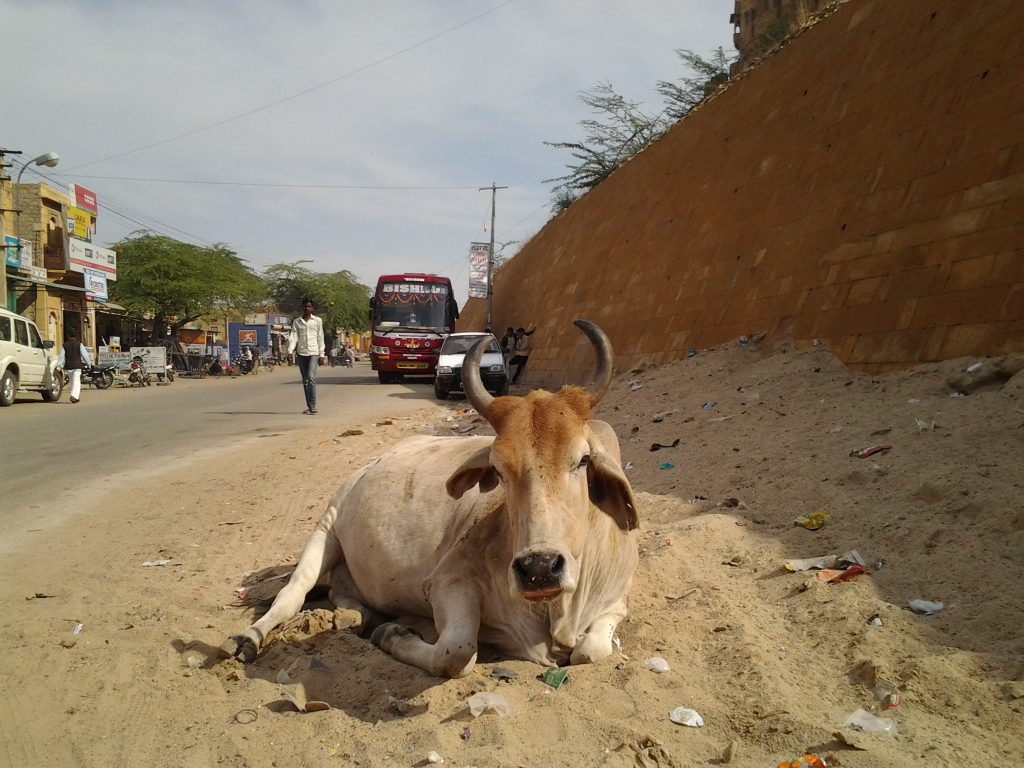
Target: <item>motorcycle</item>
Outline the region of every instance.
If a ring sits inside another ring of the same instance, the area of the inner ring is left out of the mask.
[[[151,380],[149,371],[145,366],[144,358],[139,355],[135,355],[131,361],[129,369],[128,381],[133,384],[142,387],[151,385]]]
[[[242,375],[246,375],[252,372],[253,368],[253,361],[242,356],[236,356],[234,363],[235,369]]]
[[[83,368],[82,375],[82,382],[90,384],[97,389],[107,389],[113,385],[115,378],[114,373],[115,363],[105,363],[103,364],[97,364],[87,368]]]
[[[175,370],[172,362],[169,361],[165,364],[163,373],[156,374],[161,382],[170,383],[174,381],[175,375]]]

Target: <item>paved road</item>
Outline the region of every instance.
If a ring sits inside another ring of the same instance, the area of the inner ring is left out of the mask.
[[[435,403],[429,383],[381,385],[365,361],[352,368],[320,368],[317,416],[302,415],[305,406],[297,367],[282,367],[270,373],[234,378],[178,379],[172,384],[138,388],[112,388],[103,392],[84,386],[81,403],[71,405],[66,391],[59,403],[44,403],[38,394],[21,395],[15,405],[0,411],[0,541],[14,530],[23,531],[27,525],[42,528],[61,520],[60,504],[94,504],[98,494],[128,492],[131,483],[227,445],[237,446],[239,441],[308,427],[311,419],[327,420],[339,427],[410,413]]]

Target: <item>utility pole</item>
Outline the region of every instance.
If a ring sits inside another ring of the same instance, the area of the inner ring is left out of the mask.
[[[492,326],[493,293],[492,278],[494,258],[495,238],[495,223],[496,191],[499,189],[507,189],[507,186],[497,186],[492,180],[492,185],[481,188],[477,191],[492,190],[492,210],[490,234],[490,244],[487,268],[487,308],[485,329],[491,330]]]

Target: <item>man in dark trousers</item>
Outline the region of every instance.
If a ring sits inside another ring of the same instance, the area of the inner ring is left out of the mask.
[[[68,333],[67,338],[61,350],[57,363],[57,368],[62,368],[68,373],[70,384],[70,402],[75,405],[80,401],[81,383],[81,377],[83,366],[87,367],[91,366],[91,358],[88,349],[78,339],[76,334],[73,330]]]
[[[515,333],[515,354],[509,362],[509,366],[516,365],[516,369],[512,379],[513,384],[518,383],[522,374],[525,369],[532,346],[532,336],[536,329],[527,331],[522,327],[518,327]]]

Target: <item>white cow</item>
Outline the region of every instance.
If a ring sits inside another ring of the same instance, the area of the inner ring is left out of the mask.
[[[247,630],[223,643],[222,650],[247,662],[254,659],[268,631],[299,611],[309,590],[319,582],[328,582],[334,605],[359,611],[365,628],[375,613],[397,618],[374,628],[371,641],[397,659],[440,676],[458,677],[471,672],[481,641],[511,656],[547,665],[591,662],[611,655],[614,630],[627,614],[626,599],[638,560],[636,533],[638,521],[632,490],[622,470],[617,438],[609,424],[591,419],[591,410],[606,392],[611,378],[611,346],[603,332],[588,321],[575,321],[596,348],[597,364],[592,388],[564,387],[556,394],[540,390],[523,397],[490,397],[479,380],[480,342],[466,356],[462,372],[468,401],[493,425],[496,437],[414,437],[403,441],[347,481],[336,494],[305,547],[295,570],[267,613]]]

